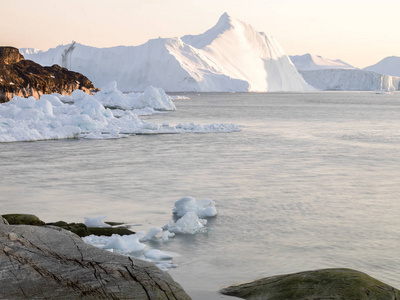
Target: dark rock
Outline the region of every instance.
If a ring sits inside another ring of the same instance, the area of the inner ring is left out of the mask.
[[[37,217],[37,216],[29,214],[5,214],[7,215],[2,215],[3,218],[7,220],[10,225],[22,225],[20,224],[29,225],[41,226],[45,225],[45,222],[44,222]]]
[[[59,93],[64,95],[69,94],[76,89],[80,89],[88,93],[94,89],[94,85],[88,78],[81,74],[76,72],[70,71],[57,65],[49,67],[44,67],[32,61],[24,59],[17,48],[9,47],[0,47],[0,103],[10,101],[14,95],[25,97],[34,96],[37,100],[43,94]]]
[[[99,235],[110,236],[113,234],[126,235],[136,234],[132,231],[127,228],[121,227],[88,227],[88,231],[90,236],[91,234],[101,236]]]
[[[180,285],[174,281],[168,273],[162,271],[150,263],[111,253],[84,243],[78,236],[59,227],[43,227],[20,225],[0,225],[0,299],[190,299]]]
[[[87,236],[92,234],[97,235],[111,236],[112,234],[127,235],[135,234],[136,233],[125,227],[88,227],[82,223],[67,223],[63,221],[60,221],[52,223],[46,223],[46,225],[56,226],[70,231],[76,234],[81,237]]]
[[[323,269],[321,270],[303,272],[292,274],[269,277],[251,282],[228,287],[221,290],[222,294],[246,299],[285,300],[339,300],[391,300],[400,299],[400,291],[364,273],[355,270],[347,269]]]

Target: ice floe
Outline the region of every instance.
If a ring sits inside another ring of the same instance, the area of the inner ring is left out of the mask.
[[[208,199],[198,201],[193,197],[184,197],[175,202],[173,210],[173,214],[176,220],[172,220],[162,227],[151,228],[147,234],[144,232],[138,232],[132,235],[121,236],[114,233],[111,237],[90,235],[82,238],[86,243],[117,253],[131,256],[136,258],[153,262],[161,269],[166,270],[172,267],[176,267],[172,260],[177,254],[162,251],[158,249],[149,248],[146,242],[153,241],[157,241],[163,243],[174,237],[177,234],[194,234],[207,232],[207,220],[203,218],[215,217],[217,213],[214,200]],[[105,217],[84,218],[86,226],[98,226],[103,224],[108,225],[103,221]],[[156,244],[152,243],[153,247]]]
[[[143,93],[124,94],[117,89],[116,83],[112,82],[106,86],[99,92],[94,95],[89,95],[79,90],[74,91],[71,96],[63,96],[59,94],[42,95],[38,101],[34,97],[24,98],[16,96],[9,102],[0,104],[0,142],[30,141],[75,138],[98,139],[109,139],[127,137],[128,135],[145,134],[186,133],[184,132],[199,133],[233,132],[240,131],[240,125],[223,123],[205,124],[186,123],[173,126],[166,123],[160,125],[139,119],[137,115],[148,115],[157,112],[175,110],[175,106],[168,95],[161,89],[150,87]],[[112,110],[104,105],[119,109]]]

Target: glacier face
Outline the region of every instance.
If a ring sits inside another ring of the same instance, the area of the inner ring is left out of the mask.
[[[387,73],[381,73],[354,68],[353,66],[340,60],[332,60],[309,54],[304,55],[290,56],[291,59],[308,84],[319,90],[332,90],[351,91],[398,90],[399,86],[400,78],[395,76],[385,75]]]
[[[383,75],[378,73],[356,69],[322,69],[320,70],[316,70],[300,71],[304,79],[311,85],[317,89],[322,90],[360,91],[391,90],[399,90],[400,77],[396,77],[388,75]]]
[[[51,65],[56,64],[84,74],[97,86],[102,86],[114,80],[118,83],[118,87],[123,91],[142,91],[150,85],[156,86],[168,91],[238,92],[257,91],[301,91],[313,89],[304,80],[283,50],[275,39],[257,31],[253,27],[234,18],[225,13],[220,18],[217,24],[205,33],[198,35],[185,36],[181,38],[165,38],[153,39],[139,46],[122,46],[107,48],[97,48],[75,43],[60,46],[44,51],[38,51],[30,49],[19,49],[25,57],[42,65]]]

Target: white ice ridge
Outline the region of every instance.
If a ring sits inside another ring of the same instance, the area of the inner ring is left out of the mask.
[[[127,255],[155,263],[158,267],[164,270],[177,266],[171,261],[176,254],[162,251],[158,249],[151,249],[144,243],[150,241],[158,241],[162,243],[167,241],[172,238],[177,234],[194,234],[207,232],[206,226],[207,220],[203,218],[208,218],[216,216],[217,212],[214,201],[208,198],[198,201],[192,197],[185,197],[175,202],[173,213],[178,220],[172,220],[165,226],[150,229],[148,233],[142,232],[135,233],[137,234],[121,236],[114,233],[111,237],[91,235],[83,238],[86,243],[117,253]],[[85,224],[92,226],[102,225],[105,217],[85,218]]]
[[[122,94],[116,87],[116,83],[112,82],[103,88],[101,92],[91,96],[79,90],[75,90],[71,96],[63,96],[58,94],[42,95],[38,101],[34,97],[27,98],[15,97],[9,102],[0,104],[0,142],[30,141],[73,138],[102,139],[119,138],[134,134],[153,134],[176,133],[208,133],[241,131],[239,125],[223,123],[202,125],[192,123],[173,126],[166,123],[160,125],[144,121],[138,118],[137,112],[148,114],[153,113],[157,110],[176,110],[175,106],[169,97],[163,90],[151,86],[143,93]],[[113,111],[103,105],[122,108]]]
[[[51,65],[56,64],[81,73],[88,77],[97,86],[102,86],[115,79],[123,92],[142,91],[150,85],[157,86],[169,92],[196,91],[211,92],[283,91],[300,91],[313,89],[304,80],[276,40],[272,37],[258,31],[252,26],[224,13],[215,26],[202,34],[196,35],[188,35],[181,38],[165,38],[153,39],[139,46],[122,46],[107,48],[99,48],[87,46],[77,43],[66,45],[61,45],[46,51],[35,51],[31,49],[19,49],[25,57],[42,65]]]

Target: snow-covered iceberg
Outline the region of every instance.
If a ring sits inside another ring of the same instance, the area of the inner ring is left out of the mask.
[[[265,91],[300,91],[312,89],[309,85],[305,82],[279,44],[274,38],[259,32],[251,26],[225,13],[220,18],[217,24],[203,34],[186,36],[179,38],[162,38],[150,40],[144,44],[137,46],[122,46],[107,48],[95,48],[76,43],[58,46],[47,51],[39,51],[32,49],[19,49],[26,58],[43,65],[51,65],[56,64],[84,74],[97,86],[102,86],[114,80],[118,83],[119,89],[125,92],[136,91],[143,91],[150,85],[159,87],[166,91],[179,92],[183,91],[226,92]]]
[[[150,87],[144,93],[123,95],[113,82],[99,93],[91,96],[79,90],[75,90],[70,97],[57,94],[49,95],[42,95],[38,101],[32,97],[27,98],[15,97],[9,102],[0,104],[0,142],[30,141],[56,139],[76,138],[99,139],[118,138],[125,137],[130,134],[155,134],[191,132],[195,133],[228,132],[240,131],[240,125],[222,123],[214,124],[202,124],[186,123],[173,126],[166,123],[159,125],[142,120],[129,109],[143,107],[152,110],[156,109],[169,110],[176,108],[167,95],[162,90]],[[102,103],[119,107],[130,108],[127,110],[112,110],[104,107]]]
[[[379,73],[371,71],[357,69],[349,64],[340,60],[333,60],[310,54],[304,54],[306,55],[289,56],[296,67],[308,84],[319,90],[330,90],[353,91],[380,91],[382,90],[391,91],[399,89],[400,77],[384,75],[388,73]]]

